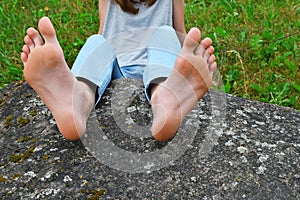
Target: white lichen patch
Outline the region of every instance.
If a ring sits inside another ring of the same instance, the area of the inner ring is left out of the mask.
[[[246,116],[242,110],[238,110],[237,108],[236,113],[236,114],[243,115],[241,116]]]
[[[34,152],[38,152],[38,151],[42,150],[42,147],[35,147]]]
[[[52,173],[50,170],[49,172],[48,172],[43,176],[47,179],[49,179],[51,177]]]
[[[129,113],[133,112],[137,110],[135,106],[132,106],[127,108],[127,112]]]
[[[44,199],[46,198],[47,200],[47,196],[50,196],[55,197],[60,190],[59,188],[55,189],[56,188],[48,188],[44,189],[36,189],[34,192],[34,193],[29,194],[25,196],[23,196],[27,199]]]
[[[55,196],[60,190],[61,189],[46,188],[48,189],[43,189],[42,192],[43,193],[48,196],[51,195]]]
[[[28,102],[35,107],[38,106],[44,106],[45,105],[41,100],[40,98],[34,98],[28,101]]]
[[[264,174],[264,172],[268,169],[264,166],[261,166],[257,168],[259,169],[255,172],[258,174]]]
[[[227,131],[226,134],[227,135],[232,136],[230,135],[235,135],[235,133],[231,130],[233,129],[231,129]]]
[[[144,166],[144,169],[150,170],[151,168],[155,166],[155,164],[153,163],[146,163],[148,164]]]
[[[60,151],[60,153],[64,153],[68,151],[70,149],[64,149]]]
[[[243,134],[241,134],[241,138],[245,140],[246,142],[250,142],[252,140],[248,139],[247,134],[246,136],[243,132]]]
[[[57,124],[55,123],[57,122],[53,119],[50,119],[49,123],[53,125]]]
[[[29,171],[25,173],[24,176],[28,176],[33,178],[37,176],[35,173],[36,172],[30,171]]]
[[[46,179],[52,178],[51,177],[53,173],[52,171],[48,171],[40,180],[42,181],[46,181]]]
[[[278,120],[282,119],[282,117],[277,115],[274,115],[273,117],[274,119],[278,119]]]
[[[277,124],[270,130],[277,131],[281,129],[281,127]]]
[[[269,144],[265,142],[261,143],[260,141],[256,141],[255,144],[255,145],[260,147],[265,148],[265,147],[269,149],[274,148],[278,147],[277,146],[276,144]]]
[[[259,155],[261,156],[257,159],[262,163],[265,162],[267,159],[268,161],[269,155]]]
[[[129,125],[135,124],[135,123],[132,118],[128,117],[127,116],[126,121],[125,123]]]
[[[298,179],[300,178],[300,174],[295,174],[294,177]]]
[[[66,175],[63,180],[65,182],[72,182],[73,181],[72,178],[71,178],[67,175]]]
[[[203,115],[199,115],[199,118],[203,120],[211,119],[211,116]]]
[[[194,176],[190,178],[192,182],[196,182],[197,180],[198,179]]]
[[[257,128],[259,126],[256,124],[252,124],[251,127],[253,128]]]
[[[233,140],[230,140],[226,142],[225,145],[226,146],[234,146],[236,144],[231,141]]]
[[[240,147],[237,147],[238,152],[242,154],[249,152],[248,151],[248,149],[247,148],[243,146],[238,146]]]
[[[88,184],[89,182],[86,180],[82,180],[81,187],[82,187]]]
[[[300,144],[291,144],[296,148],[300,148]]]
[[[50,149],[50,152],[54,152],[60,150],[57,148],[53,148],[55,149]]]
[[[241,162],[243,163],[247,163],[248,161],[246,157],[245,156],[241,156]]]
[[[236,182],[232,182],[231,184],[233,189],[234,188],[238,185],[238,182],[234,181]]]
[[[266,124],[267,123],[263,122],[255,121],[255,123],[262,126]]]
[[[60,160],[60,157],[54,157],[53,161],[54,160],[55,161]]]
[[[31,107],[25,107],[24,106],[23,111],[27,111],[30,110]]]

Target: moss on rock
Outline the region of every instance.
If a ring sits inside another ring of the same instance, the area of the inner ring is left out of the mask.
[[[24,160],[28,158],[33,154],[35,147],[36,146],[31,146],[23,153],[15,153],[13,154],[9,157],[9,161],[16,163],[19,163]]]
[[[21,116],[20,115],[17,119],[18,123],[18,126],[21,127],[22,127],[28,124],[30,121],[28,118],[25,118]]]
[[[10,115],[6,117],[4,124],[4,128],[8,129],[10,126],[11,122],[13,119],[13,115]]]

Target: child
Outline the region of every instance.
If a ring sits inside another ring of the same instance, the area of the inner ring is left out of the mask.
[[[48,17],[41,18],[38,25],[39,32],[33,28],[29,28],[24,39],[25,44],[22,49],[21,58],[24,65],[24,75],[26,80],[37,93],[48,107],[56,121],[59,129],[65,138],[72,140],[79,139],[85,132],[87,119],[94,105],[100,98],[111,79],[124,77],[135,78],[143,78],[146,96],[151,105],[153,115],[152,134],[154,138],[160,141],[166,141],[173,137],[180,125],[183,119],[193,108],[210,88],[212,84],[212,74],[216,69],[214,50],[211,39],[205,38],[198,44],[200,40],[200,32],[196,27],[190,30],[183,41],[182,48],[176,33],[185,34],[184,17],[184,0],[99,0],[99,10],[100,26],[98,34],[91,36],[81,50],[71,71],[65,61],[62,49],[58,42],[54,28]],[[124,48],[139,41],[149,42],[147,50],[140,48],[135,49],[127,55],[121,55],[117,52],[126,52]],[[128,37],[120,42],[115,42],[109,38],[118,38],[118,33],[121,40],[124,35]],[[151,37],[149,41],[143,37],[150,33]],[[145,35],[143,30],[150,30]],[[100,97],[95,99],[96,95]]]

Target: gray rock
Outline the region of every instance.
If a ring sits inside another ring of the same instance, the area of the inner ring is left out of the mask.
[[[152,117],[149,105],[143,94],[142,83],[136,80],[118,79],[110,84],[98,107],[93,112],[89,120],[87,134],[79,141],[67,141],[59,133],[50,113],[31,88],[26,84],[11,85],[0,92],[0,156],[0,199],[167,199],[300,199],[300,113],[294,109],[252,101],[213,91],[209,92],[186,118],[175,137],[170,142],[158,142],[153,139],[149,130]]]

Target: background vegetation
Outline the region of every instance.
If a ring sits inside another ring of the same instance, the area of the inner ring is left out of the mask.
[[[217,1],[209,0],[186,0],[186,30],[194,26],[201,28],[203,37],[212,37],[218,62],[218,67],[222,77],[226,92],[242,97],[292,107],[300,111],[300,57],[299,53],[300,43],[300,1],[290,0],[221,0]],[[10,82],[23,79],[22,72],[23,67],[19,57],[23,43],[23,39],[26,29],[30,26],[36,27],[40,17],[46,15],[51,18],[57,31],[59,41],[63,48],[67,62],[71,67],[86,38],[98,32],[98,18],[97,1],[80,0],[50,0],[40,1],[0,0],[0,89]]]

